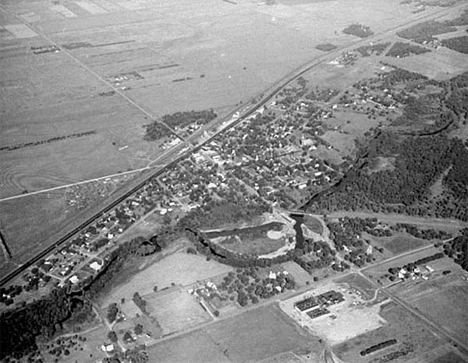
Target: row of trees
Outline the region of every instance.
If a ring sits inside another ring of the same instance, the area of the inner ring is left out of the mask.
[[[466,271],[468,271],[468,228],[461,231],[461,235],[448,242],[444,246],[444,253],[448,256],[454,259],[454,261],[462,267]]]
[[[29,353],[37,350],[36,337],[41,336],[47,339],[62,329],[63,324],[79,324],[88,320],[92,313],[90,301],[100,294],[111,285],[113,279],[121,270],[125,262],[133,255],[141,255],[141,247],[144,242],[149,243],[143,238],[136,238],[121,245],[107,257],[105,266],[93,280],[88,280],[81,286],[82,292],[79,297],[67,288],[56,288],[48,295],[16,309],[3,313],[0,317],[0,361],[7,357],[20,358]],[[115,307],[108,310],[108,317],[110,321],[114,320],[119,310]]]

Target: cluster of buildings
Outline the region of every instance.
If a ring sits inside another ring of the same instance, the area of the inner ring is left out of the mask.
[[[305,313],[309,318],[314,319],[319,317],[331,313],[327,308],[329,306],[341,303],[345,300],[343,294],[334,290],[330,290],[317,296],[310,296],[294,304],[295,309],[301,313]]]

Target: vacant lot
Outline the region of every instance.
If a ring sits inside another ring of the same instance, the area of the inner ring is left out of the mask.
[[[103,305],[119,301],[123,298],[130,300],[136,291],[142,296],[153,292],[154,287],[157,286],[159,291],[173,284],[187,286],[192,284],[198,281],[229,272],[233,268],[213,261],[206,261],[206,258],[200,255],[188,254],[184,252],[178,252],[152,264],[143,270],[137,273],[129,280],[113,289],[107,296]]]
[[[222,349],[232,362],[236,362],[257,361],[263,359],[313,343],[313,339],[306,333],[298,328],[285,316],[275,307],[270,307],[253,310],[241,315],[219,323],[213,326],[208,327],[206,331],[217,345]]]

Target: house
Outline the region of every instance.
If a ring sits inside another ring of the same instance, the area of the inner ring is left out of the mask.
[[[431,273],[435,271],[434,270],[431,266],[427,265],[424,267],[428,270],[427,271]]]
[[[101,347],[101,348],[104,352],[108,352],[109,353],[113,351],[115,350],[113,349],[115,349],[113,344],[111,343],[107,344],[103,344]]]
[[[100,270],[102,267],[103,266],[96,261],[95,261],[89,265],[89,267],[96,271],[96,272]]]

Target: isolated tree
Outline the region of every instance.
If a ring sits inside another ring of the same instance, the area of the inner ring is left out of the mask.
[[[139,335],[143,333],[143,326],[141,324],[137,324],[134,329],[135,334]]]
[[[109,331],[108,335],[108,339],[112,342],[116,343],[118,339],[116,333],[113,331]]]

